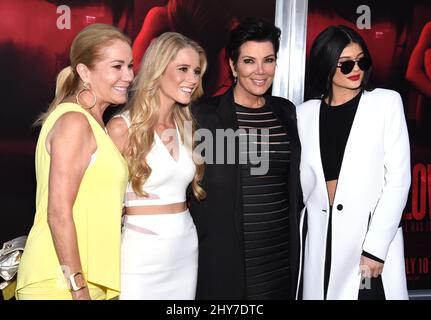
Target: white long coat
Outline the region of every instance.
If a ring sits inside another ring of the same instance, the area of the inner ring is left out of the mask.
[[[406,283],[402,229],[399,225],[406,202],[410,185],[410,155],[409,140],[401,97],[397,92],[384,89],[376,89],[362,94],[346,146],[333,205],[332,222],[332,249],[330,273],[327,295],[327,299],[357,299],[361,280],[359,269],[360,257],[363,250],[385,261],[382,278],[386,299],[408,299]],[[301,243],[301,251],[304,255],[300,268],[304,271],[303,286],[303,299],[323,299],[324,272],[329,206],[327,191],[321,160],[319,142],[319,124],[320,100],[310,100],[297,107],[298,130],[302,148],[300,171],[305,207],[301,215],[301,231],[306,215],[308,227],[305,243]]]

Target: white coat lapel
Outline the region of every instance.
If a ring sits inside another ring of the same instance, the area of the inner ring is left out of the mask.
[[[367,137],[367,126],[369,121],[367,109],[369,106],[366,101],[368,97],[367,94],[362,94],[352,125],[346,145],[339,176],[337,184],[337,188],[334,200],[334,203],[337,203],[337,194],[339,197],[340,190],[350,190],[347,186],[349,182],[355,184],[355,174],[361,174],[362,170],[363,161],[361,161],[361,156],[365,150],[360,146],[364,145],[364,142],[371,137]]]
[[[311,138],[312,140],[311,145],[316,145],[320,147],[314,149],[313,160],[314,158],[316,162],[314,165],[317,170],[318,174],[317,178],[318,180],[318,186],[324,190],[319,194],[325,194],[327,195],[327,191],[326,182],[324,174],[322,161],[321,157],[320,134],[320,118],[321,100],[316,101],[316,112],[313,113],[313,133]],[[329,200],[328,196],[325,197],[326,202],[326,206],[321,210],[329,210]]]

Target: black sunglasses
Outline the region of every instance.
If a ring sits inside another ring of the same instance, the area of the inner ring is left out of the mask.
[[[362,58],[352,60],[348,60],[341,62],[340,61],[337,65],[340,69],[342,73],[346,75],[350,73],[353,69],[355,65],[355,63],[357,63],[359,68],[363,71],[367,70],[371,67],[372,63],[371,59],[368,57],[360,57]]]

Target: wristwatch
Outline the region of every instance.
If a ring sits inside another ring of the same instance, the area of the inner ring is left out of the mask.
[[[74,292],[81,290],[87,287],[87,286],[85,283],[85,279],[81,271],[78,272],[74,273],[69,275],[68,280],[69,280],[70,288],[71,291]],[[76,280],[75,280],[78,275],[79,277],[79,274],[82,278],[84,283],[84,285],[80,286],[77,285]]]

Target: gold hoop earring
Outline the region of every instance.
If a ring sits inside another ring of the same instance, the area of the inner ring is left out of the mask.
[[[94,108],[97,102],[97,98],[94,92],[88,87],[88,83],[84,82],[83,87],[83,88],[78,91],[76,95],[76,100],[79,105],[84,108],[88,110]],[[91,106],[87,108],[86,108],[80,103],[79,99],[79,95],[85,91],[89,91],[93,96],[93,102]]]

